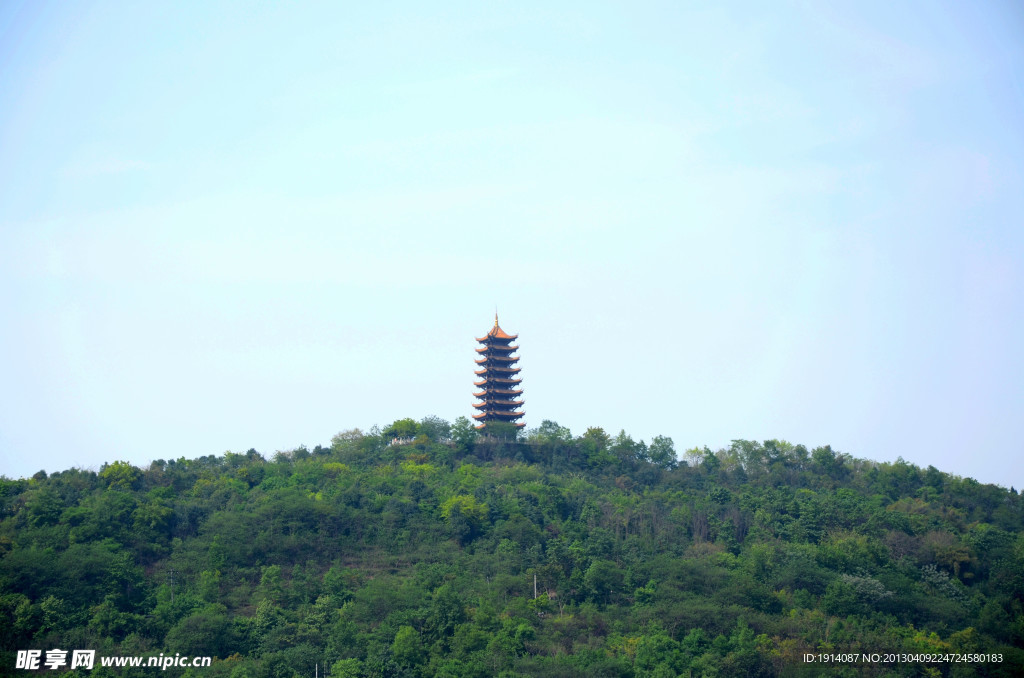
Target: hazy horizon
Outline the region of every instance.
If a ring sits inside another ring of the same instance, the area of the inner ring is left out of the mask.
[[[670,435],[678,450],[727,447],[732,439],[782,439],[886,463],[897,459],[1021,490],[1024,480],[1024,11],[1018,3],[697,4],[404,4],[388,6],[12,2],[0,6],[0,472],[13,478],[122,460],[145,466],[153,460],[326,445],[337,431],[407,418],[472,416],[475,340],[489,329],[497,305],[503,329],[519,336],[527,428],[553,419],[579,435],[590,425],[642,439]]]

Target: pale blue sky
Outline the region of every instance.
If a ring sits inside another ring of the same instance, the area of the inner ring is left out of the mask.
[[[450,419],[472,414],[474,339],[487,331],[497,304],[506,331],[519,332],[528,427],[551,418],[579,433],[592,424],[642,438],[669,434],[678,448],[726,446],[733,438],[780,438],[882,461],[905,460],[1020,489],[1024,483],[1024,14],[1019,2],[928,2],[913,3],[358,3],[2,3],[0,18],[0,473],[15,476],[124,459],[143,465],[154,459],[325,444],[339,430],[434,414]]]

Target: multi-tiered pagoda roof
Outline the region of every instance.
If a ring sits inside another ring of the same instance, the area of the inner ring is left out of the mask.
[[[499,326],[496,313],[494,326],[488,334],[476,340],[483,345],[475,351],[481,356],[475,361],[480,368],[475,373],[481,379],[473,383],[481,389],[473,395],[482,401],[473,405],[480,412],[472,417],[478,421],[477,429],[486,429],[488,422],[505,422],[521,428],[526,424],[516,422],[525,415],[517,410],[524,404],[520,387],[521,379],[516,376],[521,371],[516,365],[519,357],[511,355],[519,348],[512,343],[519,336],[506,334]]]

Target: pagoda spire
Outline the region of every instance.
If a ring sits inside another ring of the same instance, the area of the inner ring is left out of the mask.
[[[483,345],[475,350],[481,356],[475,361],[480,368],[474,373],[480,378],[474,384],[481,389],[473,395],[482,401],[473,405],[480,412],[472,417],[478,422],[477,429],[486,429],[489,422],[502,422],[511,424],[520,429],[526,425],[516,421],[524,416],[523,412],[517,410],[525,403],[522,399],[521,379],[516,376],[520,371],[516,364],[520,358],[511,355],[520,348],[512,343],[519,335],[509,335],[500,328],[496,310],[494,326],[487,335],[476,340]]]

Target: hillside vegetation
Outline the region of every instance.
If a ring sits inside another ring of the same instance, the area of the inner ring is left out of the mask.
[[[465,418],[452,424],[432,418],[397,421],[385,430],[340,432],[329,447],[301,448],[266,459],[257,452],[155,462],[145,469],[114,461],[97,472],[73,470],[20,480],[0,479],[0,674],[29,675],[13,669],[17,649],[89,648],[101,655],[206,654],[220,658],[210,668],[170,669],[159,675],[282,677],[324,675],[325,665],[332,676],[678,676],[869,675],[1024,676],[1024,504],[1017,492],[905,463],[877,463],[779,441],[736,441],[727,450],[687,450],[678,461],[671,439],[658,437],[647,444],[592,428],[577,437],[551,421],[516,439],[480,439]],[[997,653],[1003,661],[805,664],[804,653]],[[80,675],[156,676],[152,669],[97,669]]]

